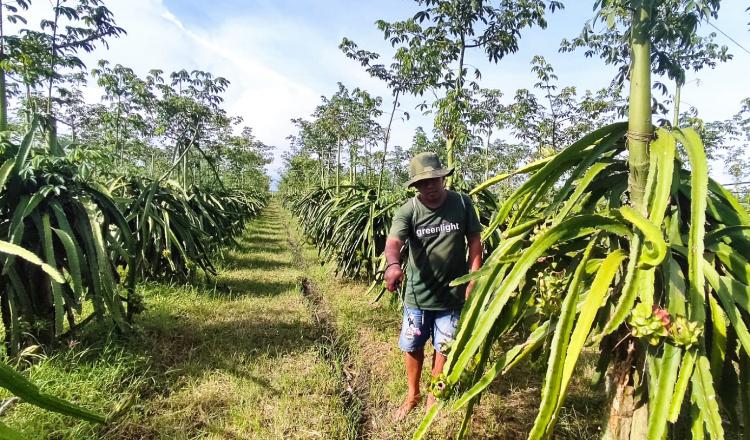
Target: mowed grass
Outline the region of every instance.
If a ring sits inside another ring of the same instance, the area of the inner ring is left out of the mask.
[[[28,438],[63,439],[284,439],[355,439],[356,427],[338,370],[322,355],[324,342],[308,303],[301,295],[302,266],[291,250],[288,217],[273,203],[262,216],[250,223],[237,248],[226,252],[224,267],[216,278],[199,287],[141,286],[148,309],[136,319],[132,335],[116,336],[103,329],[92,327],[68,344],[21,360],[32,365],[25,371],[44,391],[81,404],[104,415],[124,406],[121,417],[105,426],[82,422],[22,404],[15,405],[3,415],[3,422],[25,434]]]

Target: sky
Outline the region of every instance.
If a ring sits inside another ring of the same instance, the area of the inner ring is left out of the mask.
[[[383,109],[388,111],[391,94],[382,82],[371,78],[358,63],[347,58],[337,47],[346,36],[361,48],[380,53],[387,64],[395,51],[374,24],[376,20],[397,21],[413,16],[419,6],[411,0],[105,0],[118,25],[127,31],[127,35],[109,41],[109,47],[81,57],[91,70],[100,58],[129,67],[142,77],[153,68],[162,69],[166,74],[183,69],[207,71],[230,80],[230,85],[224,96],[224,107],[231,116],[241,116],[260,141],[276,147],[274,162],[266,168],[273,179],[278,179],[282,152],[290,150],[287,136],[297,134],[291,118],[308,118],[324,96],[330,97],[337,91],[339,81],[351,90],[358,87],[384,99]],[[508,103],[518,88],[532,88],[537,79],[530,69],[533,55],[542,55],[554,67],[560,86],[575,85],[580,93],[606,87],[614,76],[614,69],[598,59],[587,59],[582,52],[558,54],[559,41],[577,36],[586,21],[594,17],[593,0],[563,0],[566,9],[549,15],[547,30],[535,29],[523,31],[519,51],[494,64],[487,63],[473,52],[467,61],[482,71],[481,87],[501,89]],[[713,69],[689,74],[682,95],[683,105],[694,105],[706,121],[728,119],[740,109],[740,100],[750,96],[747,73],[750,69],[750,54],[739,45],[750,49],[750,17],[746,0],[724,0],[716,26],[740,45],[719,33],[716,43],[729,46],[734,59]],[[409,120],[395,122],[392,144],[407,148],[416,127],[422,125],[429,134],[433,122],[413,107],[422,100],[410,99],[400,107],[413,115]],[[89,102],[99,100],[100,91],[87,92]],[[700,32],[716,31],[705,25]],[[388,123],[384,114],[381,125]]]

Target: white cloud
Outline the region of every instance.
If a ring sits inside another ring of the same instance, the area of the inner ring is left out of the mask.
[[[191,29],[170,11],[158,0],[130,0],[126,8],[122,3],[112,5],[118,25],[128,30],[128,35],[110,42],[110,52],[98,52],[95,56],[106,58],[113,64],[118,63],[132,68],[141,75],[154,68],[163,69],[166,75],[179,69],[208,71],[217,76],[224,76],[231,83],[224,95],[225,100],[224,107],[230,115],[243,117],[244,124],[252,127],[257,138],[268,144],[282,147],[286,144],[285,137],[294,132],[290,118],[306,116],[313,111],[319,100],[319,94],[294,78],[266,65],[279,61],[272,58],[263,59],[257,55],[266,51],[265,47],[258,47],[251,28],[233,25],[204,29]],[[272,171],[280,167],[280,154],[277,154],[277,161],[270,167]]]

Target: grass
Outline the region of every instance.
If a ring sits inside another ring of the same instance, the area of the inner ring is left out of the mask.
[[[218,276],[193,286],[170,286],[151,284],[140,286],[147,310],[136,318],[132,332],[122,337],[93,324],[68,343],[18,360],[29,376],[46,391],[107,415],[119,408],[120,416],[103,427],[57,415],[22,403],[14,406],[2,415],[2,421],[30,438],[61,439],[362,439],[381,440],[410,438],[425,412],[421,406],[401,424],[393,424],[393,414],[407,392],[403,356],[397,345],[401,312],[385,298],[376,304],[364,295],[367,285],[334,277],[330,266],[318,264],[316,250],[303,244],[292,218],[274,202],[261,217],[252,221],[234,249],[226,250]],[[468,439],[524,439],[536,416],[543,374],[526,364],[494,383],[475,412]],[[603,392],[591,392],[585,383],[590,371],[577,375],[554,436],[558,439],[587,439],[597,437],[604,401]],[[446,410],[427,436],[433,439],[453,438],[464,414],[452,414]],[[429,355],[423,372],[423,385],[428,383]]]

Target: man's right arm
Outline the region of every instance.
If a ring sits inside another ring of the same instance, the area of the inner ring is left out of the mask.
[[[397,238],[392,237],[388,237],[386,243],[384,253],[388,265],[385,272],[384,278],[386,282],[386,287],[389,292],[393,292],[396,288],[396,283],[403,280],[403,272],[400,266],[400,251],[405,242]]]

